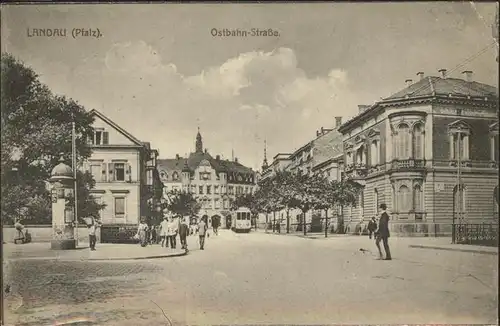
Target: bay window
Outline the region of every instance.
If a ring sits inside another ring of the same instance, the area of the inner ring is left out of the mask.
[[[423,126],[419,123],[414,126],[413,133],[413,145],[413,158],[416,159],[423,159],[424,157],[424,133]]]
[[[408,125],[404,123],[403,123],[399,125],[397,129],[397,133],[395,139],[395,157],[398,159],[406,159],[410,158],[410,134]]]

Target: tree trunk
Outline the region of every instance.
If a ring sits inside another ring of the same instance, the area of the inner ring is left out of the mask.
[[[265,228],[265,232],[267,233],[268,227],[268,214],[267,211],[265,216],[266,216]]]
[[[273,233],[275,232],[276,218],[275,213],[277,212],[273,211],[273,222],[272,229]]]
[[[287,208],[287,233],[289,233],[290,229],[290,222],[289,215],[289,211]]]
[[[326,213],[325,220],[325,238],[328,237],[328,209],[326,209],[325,212]]]
[[[306,226],[307,228],[306,217],[306,212],[302,212],[303,216],[303,234],[306,235],[307,233]]]

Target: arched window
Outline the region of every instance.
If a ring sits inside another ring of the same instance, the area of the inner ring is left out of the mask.
[[[366,164],[366,149],[364,145],[363,145],[359,147],[359,148],[356,152],[357,162],[355,163],[360,164]]]
[[[414,186],[413,197],[413,208],[415,212],[423,212],[423,193],[420,185],[416,185]]]
[[[378,142],[377,140],[373,140],[371,143],[371,154],[370,152],[371,160],[371,165],[374,166],[378,164],[379,164],[379,149]]]
[[[352,152],[348,152],[346,156],[347,165],[352,164],[353,162],[353,157]]]
[[[398,126],[398,132],[397,136],[398,140],[397,153],[397,158],[402,159],[408,159],[410,156],[410,138],[409,127],[407,124],[403,123]]]
[[[416,159],[423,159],[424,157],[424,135],[423,126],[419,123],[415,125],[413,132],[413,158]]]
[[[407,212],[409,211],[411,207],[410,202],[410,193],[408,187],[404,185],[403,185],[399,187],[398,198],[398,211],[401,212]]]

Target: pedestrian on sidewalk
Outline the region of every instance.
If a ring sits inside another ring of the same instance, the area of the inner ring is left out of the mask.
[[[170,216],[168,221],[167,228],[167,242],[170,242],[170,246],[172,249],[176,249],[176,237],[178,229],[178,221],[177,221],[172,217],[174,216]]]
[[[189,227],[187,223],[187,218],[185,217],[181,217],[179,227],[179,232],[180,240],[182,248],[183,249],[187,251],[188,250],[187,245],[187,238],[189,231]]]
[[[380,241],[382,241],[384,246],[385,254],[385,260],[390,260],[392,259],[388,242],[388,238],[390,237],[389,226],[389,215],[386,210],[388,209],[385,203],[380,205],[381,212],[380,219],[379,218],[378,228],[376,232],[376,245],[378,249],[379,253],[379,259],[383,259],[382,252],[380,246]]]
[[[369,239],[372,239],[372,235],[375,231],[377,228],[377,223],[376,218],[374,215],[369,222],[367,228],[369,232]]]
[[[89,247],[91,251],[95,251],[96,250],[95,245],[96,247],[96,232],[98,227],[99,229],[100,225],[100,221],[95,218],[94,216],[90,216],[86,221],[88,224],[87,223],[89,238]]]
[[[204,250],[205,238],[208,227],[207,220],[208,222],[208,216],[206,215],[204,215],[200,220],[198,227],[199,240],[200,250]]]
[[[167,215],[164,215],[163,220],[160,224],[160,232],[161,242],[161,246],[164,247],[168,248],[167,232],[168,226],[168,220]]]
[[[142,217],[138,227],[137,235],[139,239],[141,247],[146,247],[148,243],[147,233],[148,229],[148,225],[147,225],[144,217]]]

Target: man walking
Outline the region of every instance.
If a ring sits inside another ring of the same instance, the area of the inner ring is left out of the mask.
[[[206,233],[208,228],[207,221],[208,215],[207,217],[206,215],[201,218],[199,223],[198,226],[199,241],[200,245],[200,250],[204,250],[204,246]]]
[[[164,247],[168,248],[168,241],[167,236],[168,222],[166,212],[160,225],[160,230],[161,246]]]
[[[186,217],[182,217],[180,218],[179,233],[181,245],[181,248],[187,251],[188,250],[187,245],[187,238],[189,231],[189,227],[186,220]]]
[[[377,228],[377,222],[375,216],[373,216],[369,222],[367,228],[369,232],[369,239],[372,239],[372,235],[375,231]]]
[[[90,218],[90,222],[88,225],[89,242],[89,246],[91,251],[95,251],[96,241],[96,234],[97,228],[101,227],[100,226],[100,224],[92,215]]]
[[[389,216],[386,210],[387,208],[386,204],[380,204],[381,213],[379,221],[378,228],[375,234],[376,234],[376,245],[378,249],[379,253],[379,259],[383,259],[382,252],[380,246],[380,241],[383,241],[383,244],[386,256],[385,260],[390,260],[392,259],[388,242],[388,238],[390,237],[389,226],[388,227],[389,220]]]

